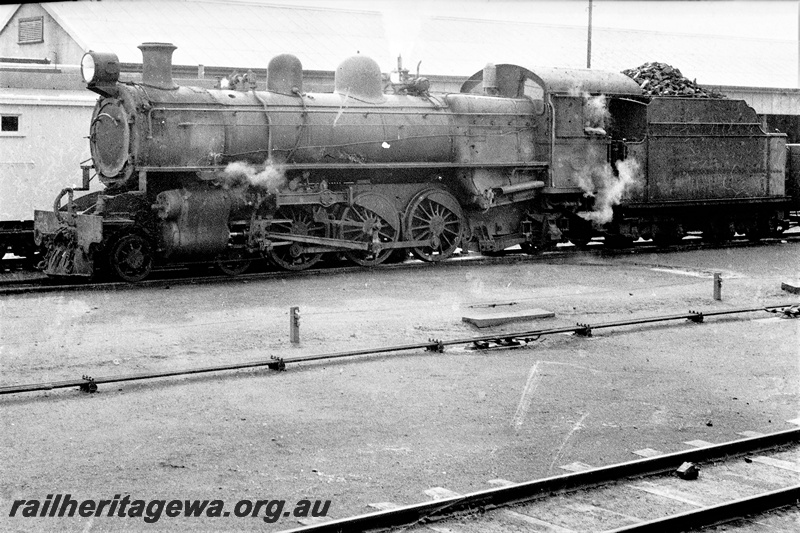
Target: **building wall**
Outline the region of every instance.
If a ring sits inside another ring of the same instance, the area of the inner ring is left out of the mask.
[[[745,100],[760,115],[800,115],[800,89],[756,87],[724,86],[716,86],[714,89],[725,94],[728,98]]]
[[[0,56],[14,58],[28,58],[49,59],[52,63],[63,64],[79,64],[84,51],[50,15],[38,4],[22,4],[4,28],[0,29]],[[19,19],[43,17],[43,42],[38,43],[22,44],[18,43],[19,31]]]
[[[56,196],[63,188],[75,185],[80,186],[82,179],[80,163],[90,158],[89,143],[86,137],[96,97],[89,92],[37,91],[37,94],[0,90],[0,115],[13,115],[19,117],[19,132],[0,131],[0,220],[31,220],[35,209],[51,209]],[[100,190],[99,183],[92,183],[92,190]]]

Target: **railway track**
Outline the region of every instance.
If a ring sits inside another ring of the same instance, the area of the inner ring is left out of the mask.
[[[322,522],[288,530],[283,533],[315,533],[385,531],[456,533],[531,532],[567,533],[580,531],[635,532],[665,532],[684,531],[737,520],[751,531],[796,531],[800,519],[800,428],[766,435],[744,432],[745,438],[719,444],[696,441],[685,442],[691,449],[665,454],[649,449],[633,452],[650,457],[598,468],[580,463],[562,466],[571,473],[520,483],[504,480],[490,480],[495,487],[467,494],[457,494],[440,487],[424,491],[435,500],[411,505],[396,505],[389,501],[371,505],[382,510],[362,515]],[[736,530],[735,522],[725,530]]]
[[[667,249],[659,248],[648,242],[641,242],[630,248],[616,249],[605,248],[600,242],[583,248],[567,245],[533,255],[510,251],[496,255],[467,254],[439,263],[429,263],[413,260],[392,264],[384,264],[372,268],[389,269],[414,269],[452,265],[467,261],[476,264],[503,264],[513,262],[540,262],[569,257],[579,253],[607,256],[616,256],[658,252],[674,252],[710,249],[754,247],[780,244],[784,242],[800,242],[800,233],[790,233],[779,239],[767,239],[757,242],[740,239],[723,244],[706,243],[699,240],[688,240]],[[166,285],[199,284],[226,282],[233,278],[221,273],[210,274],[210,265],[201,265],[206,267],[201,275],[186,267],[157,270],[150,279],[133,284],[120,281],[79,281],[51,279],[39,273],[17,272],[0,277],[0,295],[62,291],[103,290],[118,290],[134,286],[145,287],[162,287]],[[295,272],[262,268],[257,272],[239,275],[234,278],[243,281],[282,278],[288,275],[306,275],[341,274],[360,271],[365,268],[342,262],[331,261],[321,267]]]
[[[457,345],[472,345],[475,349],[514,348],[522,346],[543,336],[569,333],[586,337],[592,336],[593,330],[676,321],[680,320],[701,323],[708,317],[724,316],[766,311],[792,318],[800,317],[800,304],[792,303],[753,308],[733,309],[706,312],[690,311],[684,314],[637,318],[626,320],[591,324],[579,323],[573,326],[522,331],[497,333],[481,336],[446,340],[430,339],[426,342],[352,350],[351,351],[284,357],[272,356],[268,359],[165,371],[101,377],[82,376],[81,380],[68,380],[56,382],[44,382],[0,387],[0,396],[24,393],[77,387],[84,392],[93,393],[98,390],[98,385],[134,381],[149,380],[176,376],[191,375],[267,367],[273,370],[283,370],[290,364],[363,356],[370,356],[405,351],[443,352],[445,348]]]

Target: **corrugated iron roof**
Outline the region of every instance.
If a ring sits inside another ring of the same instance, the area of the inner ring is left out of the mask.
[[[18,8],[19,8],[20,4],[9,4],[5,5],[0,5],[0,30],[2,30],[8,23]]]
[[[343,59],[359,53],[372,57],[382,64],[390,64],[381,14],[377,12],[213,2],[138,1],[134,2],[62,2],[41,4],[82,48],[100,51],[113,51],[122,62],[141,63],[141,53],[136,47],[143,42],[171,42],[178,47],[173,56],[173,64],[265,68],[271,58],[280,53],[291,53],[299,57],[305,70],[334,70]]]

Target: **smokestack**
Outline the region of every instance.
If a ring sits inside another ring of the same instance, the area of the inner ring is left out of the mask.
[[[173,89],[177,86],[173,83],[172,76],[172,54],[177,47],[170,43],[160,43],[151,42],[141,44],[138,48],[142,51],[143,59],[143,71],[142,80],[144,84],[164,89]]]

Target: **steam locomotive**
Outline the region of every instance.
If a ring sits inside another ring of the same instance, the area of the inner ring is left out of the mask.
[[[443,261],[460,248],[492,253],[517,245],[529,253],[568,240],[580,246],[599,234],[610,244],[623,245],[641,236],[668,244],[695,230],[714,240],[726,240],[737,230],[755,239],[782,231],[797,200],[795,177],[787,181],[785,134],[764,133],[754,110],[738,100],[646,97],[634,81],[620,73],[569,69],[529,69],[511,64],[488,65],[465,81],[459,94],[432,94],[427,79],[405,75],[395,83],[387,83],[375,61],[363,56],[350,57],[336,69],[333,93],[304,93],[301,61],[289,54],[271,59],[265,92],[247,74],[218,89],[176,86],[171,76],[173,44],[144,42],[142,82],[121,81],[119,62],[115,54],[90,52],[82,58],[82,72],[89,89],[100,95],[88,130],[93,166],[106,189],[76,199],[74,187],[60,191],[52,211],[35,211],[35,239],[47,251],[40,267],[50,276],[91,276],[104,269],[131,283],[146,278],[155,265],[194,260],[214,260],[230,275],[243,271],[254,257],[267,256],[282,269],[299,270],[314,266],[326,253],[337,253],[364,267],[380,264],[398,252],[428,261]],[[91,170],[84,168],[84,188]]]

